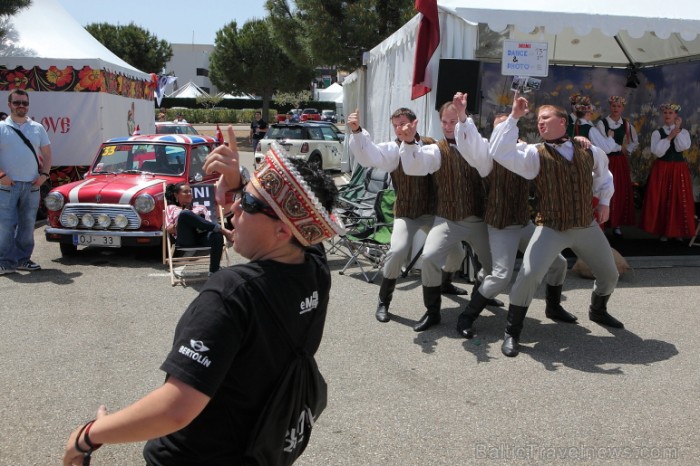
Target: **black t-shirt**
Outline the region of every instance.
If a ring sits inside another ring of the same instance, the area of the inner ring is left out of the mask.
[[[306,342],[305,349],[314,355],[321,341],[330,292],[330,274],[322,247],[308,248],[305,263],[293,265],[270,261],[259,261],[223,269],[211,277],[200,294],[185,311],[176,328],[172,349],[161,369],[212,398],[199,416],[188,426],[172,434],[148,441],[144,449],[144,456],[149,465],[158,466],[206,465],[210,466],[239,464],[250,433],[276,382],[294,355],[270,316],[274,311],[297,343]],[[309,328],[313,315],[318,314],[313,320],[313,328]]]
[[[261,118],[260,120],[254,120],[251,124],[251,129],[253,133],[253,139],[263,139],[265,135],[268,125],[265,120]],[[259,132],[256,132],[256,129],[259,129]]]

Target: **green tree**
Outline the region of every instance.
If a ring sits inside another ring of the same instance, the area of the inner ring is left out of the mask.
[[[0,42],[5,36],[8,31],[7,28],[7,22],[11,16],[15,15],[22,9],[27,7],[31,4],[31,0],[3,0],[0,3]]]
[[[312,99],[312,93],[308,89],[303,91],[293,92],[277,92],[275,95],[275,103],[282,105],[291,105],[295,108],[298,108],[302,106],[302,103],[309,103]]]
[[[86,26],[86,30],[94,37],[117,56],[134,67],[144,72],[160,73],[173,54],[170,44],[164,40],[160,40],[148,31],[132,23],[125,26],[116,26],[106,23],[93,23]]]
[[[313,64],[315,66],[333,66],[351,71],[362,65],[362,53],[371,49],[398,29],[417,13],[414,7],[414,0],[358,0],[336,1],[301,0],[267,0],[266,4],[273,38],[294,61]]]
[[[308,88],[313,77],[313,71],[311,67],[292,62],[279,46],[271,39],[266,19],[247,21],[239,31],[236,21],[229,23],[216,33],[214,49],[210,55],[210,80],[222,91],[233,94],[244,92],[261,96],[263,101],[262,111],[265,118],[269,120],[269,106],[274,92],[297,91],[301,89]]]
[[[195,98],[196,103],[206,108],[212,108],[217,106],[224,98],[219,95],[214,96],[210,95],[202,95]]]

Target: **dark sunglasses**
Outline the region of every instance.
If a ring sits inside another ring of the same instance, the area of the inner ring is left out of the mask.
[[[251,194],[245,191],[244,190],[240,199],[240,206],[243,211],[250,214],[262,213],[267,216],[274,219],[278,219],[279,218],[273,209],[268,205],[258,199]]]
[[[15,106],[22,106],[26,107],[30,104],[29,103],[28,101],[12,101],[11,103]]]

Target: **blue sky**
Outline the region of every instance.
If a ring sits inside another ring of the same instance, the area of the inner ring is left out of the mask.
[[[265,0],[238,0],[234,3],[220,0],[172,0],[165,2],[158,2],[147,0],[97,0],[90,2],[83,0],[56,0],[83,26],[94,22],[124,25],[133,22],[159,38],[172,43],[214,44],[214,39],[217,31],[230,22],[235,20],[240,28],[248,19],[267,17],[267,11],[264,7]]]

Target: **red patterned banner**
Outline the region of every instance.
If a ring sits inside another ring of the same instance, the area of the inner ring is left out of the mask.
[[[10,70],[0,66],[0,90],[10,90],[16,88],[37,91],[101,92],[137,99],[153,100],[153,85],[151,81],[142,81],[131,79],[122,75],[103,70],[96,70],[87,66],[80,69],[75,69],[71,66],[61,69],[53,66],[46,70],[36,67],[25,69],[21,67]]]

